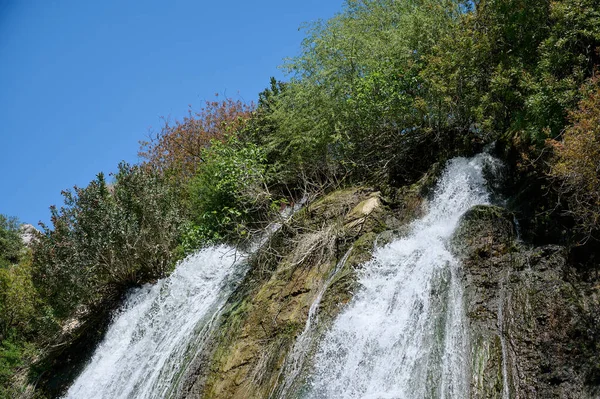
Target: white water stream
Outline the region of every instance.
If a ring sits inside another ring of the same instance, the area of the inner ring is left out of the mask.
[[[130,293],[121,311],[117,314],[104,339],[83,372],[69,389],[66,398],[72,399],[167,398],[175,395],[179,386],[179,378],[183,375],[194,354],[201,349],[214,321],[218,316],[225,302],[245,272],[244,263],[245,259],[231,247],[220,246],[205,249],[183,260],[172,275],[152,285],[146,285]]]
[[[305,398],[348,399],[352,398],[369,399],[449,398],[461,399],[469,397],[469,353],[460,274],[460,264],[451,252],[449,241],[457,226],[461,216],[472,206],[490,202],[483,173],[484,166],[493,166],[496,162],[489,155],[483,154],[470,159],[458,158],[450,161],[438,184],[425,216],[412,224],[408,235],[376,250],[373,260],[364,265],[359,278],[360,288],[350,303],[336,319],[320,345],[314,360],[314,369],[303,394]]]
[[[148,284],[131,292],[110,326],[104,339],[83,371],[68,390],[65,399],[160,399],[177,397],[187,370],[197,354],[202,350],[215,322],[220,316],[227,300],[246,274],[248,254],[254,253],[300,209],[307,199],[303,197],[299,202],[281,212],[279,219],[266,227],[265,232],[251,243],[249,253],[241,253],[226,245],[206,248],[184,259],[170,276],[152,285]]]

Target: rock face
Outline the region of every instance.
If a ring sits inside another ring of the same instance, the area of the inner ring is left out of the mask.
[[[600,345],[600,286],[596,283],[582,280],[568,262],[565,249],[559,246],[527,247],[517,240],[511,214],[502,208],[490,206],[477,206],[464,215],[462,222],[454,237],[454,244],[464,263],[465,301],[470,326],[472,380],[471,385],[471,398],[596,398],[600,397],[600,363],[598,356]]]
[[[353,188],[335,192],[307,206],[279,231],[253,260],[252,268],[242,285],[229,301],[204,353],[199,354],[191,371],[185,376],[180,396],[187,398],[277,398],[282,386],[287,384],[289,357],[305,330],[311,307],[317,304],[318,322],[305,351],[310,358],[322,333],[328,328],[342,306],[349,301],[356,286],[356,272],[370,257],[376,241],[380,245],[406,233],[406,225],[420,214],[424,184],[382,194],[366,188]],[[584,280],[570,264],[565,248],[553,245],[538,247],[527,246],[518,239],[511,212],[497,206],[477,206],[466,213],[452,240],[454,250],[462,261],[465,301],[471,348],[470,360],[472,398],[521,398],[534,399],[557,398],[600,398],[600,282]],[[285,397],[293,397],[298,387],[293,384]],[[349,256],[339,269],[340,261],[350,248]],[[301,376],[308,370],[302,364],[297,371]]]
[[[350,300],[355,282],[355,269],[370,258],[378,233],[402,224],[379,193],[367,188],[351,188],[334,192],[307,206],[296,214],[291,223],[283,228],[254,259],[252,268],[241,288],[230,301],[212,342],[208,346],[212,351],[200,355],[193,373],[189,374],[181,396],[189,398],[266,398],[282,386],[285,376],[286,360],[296,341],[305,328],[311,305],[317,303],[318,321],[314,338],[307,343],[307,350],[314,350],[320,332],[324,331],[343,305]],[[400,209],[407,205],[398,199],[393,207]],[[411,209],[416,209],[415,203],[411,198]],[[403,217],[408,220],[407,212],[403,212]],[[339,262],[347,254],[344,264]]]
[[[40,234],[39,230],[36,229],[33,225],[29,224],[22,224],[20,227],[20,232],[23,243],[27,246],[31,245],[32,241],[35,239],[36,235]]]
[[[188,382],[181,396],[192,398],[266,398],[279,382],[287,354],[305,325],[311,305],[334,267],[354,241],[367,242],[350,257],[329,288],[319,310],[322,321],[336,313],[339,304],[349,300],[349,287],[353,281],[353,266],[367,259],[373,245],[374,232],[384,229],[383,215],[386,211],[378,196],[368,189],[357,188],[335,192],[307,206],[295,215],[291,223],[280,230],[254,259],[252,268],[241,288],[229,303],[213,341],[209,346],[212,352],[203,354],[198,362],[196,373],[187,377]]]

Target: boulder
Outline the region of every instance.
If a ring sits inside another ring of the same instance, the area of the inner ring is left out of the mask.
[[[29,246],[30,246],[33,241],[34,240],[35,240],[37,235],[41,234],[39,230],[36,229],[33,225],[29,224],[22,224],[20,227],[20,231],[22,242],[23,240],[24,245]]]

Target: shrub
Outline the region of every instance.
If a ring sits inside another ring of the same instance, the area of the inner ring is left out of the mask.
[[[0,341],[10,337],[18,336],[20,338],[29,335],[34,329],[36,323],[35,318],[38,317],[38,311],[42,305],[39,300],[37,293],[33,285],[31,275],[31,260],[29,256],[17,265],[12,265],[6,268],[0,269]]]
[[[53,228],[43,226],[43,235],[34,247],[34,275],[36,284],[45,298],[52,304],[60,317],[68,316],[79,305],[94,306],[115,295],[120,295],[126,288],[161,277],[170,271],[175,261],[173,251],[177,245],[182,218],[178,201],[172,190],[157,176],[141,167],[121,163],[112,185],[108,185],[102,173],[85,188],[75,187],[73,191],[64,191],[65,206],[59,209],[51,207]]]
[[[251,222],[268,212],[272,199],[266,184],[266,156],[264,151],[255,144],[241,142],[233,135],[225,142],[213,141],[210,147],[204,150],[202,156],[204,161],[199,165],[198,173],[189,186],[193,224],[188,225],[184,240],[184,246],[187,251],[204,243],[209,243],[221,240],[244,237],[248,235]]]
[[[326,22],[321,21],[307,26],[301,54],[289,60],[285,66],[292,78],[276,102],[272,117],[278,129],[271,134],[268,146],[270,153],[278,153],[277,165],[289,182],[301,175],[314,179],[334,176],[334,180],[351,172],[361,178],[369,178],[382,170],[387,171],[403,163],[405,178],[416,170],[420,173],[424,168],[420,160],[433,161],[419,152],[424,141],[434,142],[436,138],[428,127],[430,119],[422,111],[422,98],[426,87],[419,73],[425,65],[426,56],[431,52],[436,41],[453,27],[461,9],[456,2],[448,0],[398,1],[348,1],[342,12]]]
[[[0,398],[18,397],[19,384],[13,377],[32,362],[38,352],[36,348],[43,346],[42,342],[47,342],[48,338],[54,335],[57,331],[57,325],[47,307],[41,300],[32,282],[32,269],[30,251],[22,251],[19,263],[0,269]]]
[[[0,398],[8,398],[16,396],[16,390],[13,386],[12,379],[17,369],[24,364],[24,360],[23,347],[8,340],[0,341]]]
[[[5,267],[11,264],[15,264],[19,261],[20,253],[23,247],[23,243],[20,235],[19,224],[18,220],[15,218],[0,214],[0,268]]]
[[[145,159],[145,166],[158,173],[168,178],[169,181],[181,187],[185,186],[196,173],[198,166],[203,160],[204,151],[212,141],[223,141],[228,134],[240,130],[250,117],[253,106],[229,98],[221,101],[206,101],[205,105],[198,113],[188,109],[188,116],[183,119],[172,124],[166,123],[160,132],[150,137],[149,141],[142,141],[139,156]]]

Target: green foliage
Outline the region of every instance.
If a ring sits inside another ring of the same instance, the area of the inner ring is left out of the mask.
[[[546,168],[543,155],[545,139],[560,138],[568,124],[568,116],[584,95],[579,89],[594,73],[594,69],[600,62],[600,4],[593,0],[546,0],[534,2],[523,0],[482,0],[477,2],[441,0],[347,0],[343,11],[328,21],[321,21],[305,26],[306,35],[300,55],[290,59],[284,66],[292,80],[280,89],[271,84],[266,112],[253,114],[261,123],[249,122],[254,129],[251,141],[264,147],[278,183],[305,187],[325,180],[336,184],[342,177],[400,186],[414,181],[435,161],[458,154],[471,153],[494,141],[498,141],[516,172],[515,184],[522,187],[534,185],[537,193],[543,194]],[[549,202],[552,195],[530,209],[547,210],[555,207]]]
[[[441,36],[451,28],[461,11],[459,3],[444,0],[398,1],[386,0],[382,1],[348,1],[344,12],[325,22],[321,21],[306,27],[307,34],[301,55],[288,61],[285,67],[292,76],[292,80],[278,99],[273,115],[278,130],[271,135],[268,145],[269,152],[280,154],[277,165],[288,174],[290,180],[300,174],[315,177],[322,175],[334,175],[351,171],[368,176],[375,169],[391,163],[398,164],[430,134],[429,119],[421,110],[424,85],[419,74],[425,59]]]
[[[15,218],[0,214],[0,268],[6,267],[11,264],[15,264],[19,261],[20,253],[23,247],[23,244],[20,233],[18,220]]]
[[[598,6],[592,1],[571,0],[530,2],[523,0],[487,0],[479,3],[475,12],[465,14],[451,35],[443,37],[428,60],[428,66],[421,74],[431,90],[429,109],[438,108],[437,117],[452,116],[445,121],[458,132],[474,130],[488,141],[505,135],[511,137],[516,133],[520,139],[532,142],[540,149],[545,138],[558,136],[566,124],[567,111],[575,106],[579,98],[578,88],[593,72],[593,67],[598,61],[597,49],[600,45],[600,27],[598,23]]]
[[[13,377],[30,362],[31,351],[27,349],[33,347],[29,342],[38,338],[41,333],[52,333],[54,325],[51,319],[44,317],[45,306],[41,301],[32,281],[30,252],[23,244],[17,219],[0,215],[0,398],[6,398],[15,397],[19,391]]]
[[[173,251],[177,244],[182,217],[176,194],[159,178],[142,167],[121,163],[113,184],[108,186],[102,173],[85,188],[75,187],[74,191],[64,191],[65,205],[59,209],[51,207],[53,229],[44,226],[43,236],[34,246],[34,275],[36,284],[60,317],[67,317],[79,305],[94,306],[109,298],[119,295],[128,287],[161,277],[171,270],[174,263]]]
[[[203,155],[204,162],[199,166],[199,172],[190,185],[191,210],[193,222],[187,226],[183,240],[184,249],[188,251],[204,244],[211,243],[225,239],[244,237],[248,235],[251,221],[262,213],[268,211],[271,197],[265,185],[267,169],[265,152],[255,144],[243,143],[232,135],[226,142],[213,142]]]
[[[595,0],[563,0],[551,2],[547,18],[548,24],[546,37],[539,43],[537,50],[538,57],[534,77],[529,85],[530,94],[525,101],[527,113],[528,133],[538,144],[542,144],[544,139],[548,137],[554,138],[559,136],[567,124],[569,111],[575,108],[583,96],[579,89],[586,79],[593,75],[595,66],[600,62],[600,7]]]
[[[0,270],[0,341],[7,338],[17,336],[21,338],[28,335],[33,331],[38,310],[41,305],[31,278],[31,262],[29,258],[19,264]]]
[[[251,142],[260,146],[264,146],[267,140],[278,128],[276,122],[273,118],[273,112],[276,108],[279,98],[285,90],[287,85],[271,76],[269,87],[262,91],[258,96],[258,105],[245,125],[238,133],[240,140],[244,142]]]
[[[20,262],[5,268],[0,269],[0,398],[16,397],[20,385],[14,380],[14,376],[29,365],[37,352],[37,348],[50,336],[56,333],[58,327],[48,308],[41,300],[32,282],[32,274],[31,257],[29,251],[23,251]]]
[[[188,110],[188,115],[181,121],[177,121],[173,124],[165,123],[160,132],[150,137],[150,141],[142,141],[139,156],[145,160],[143,165],[149,169],[159,173],[171,183],[180,187],[184,186],[195,174],[198,166],[202,161],[202,151],[209,146],[211,141],[224,140],[227,135],[236,132],[244,127],[254,108],[253,104],[246,104],[239,100],[234,100],[227,98],[223,100],[206,101],[203,107],[198,111]]]

